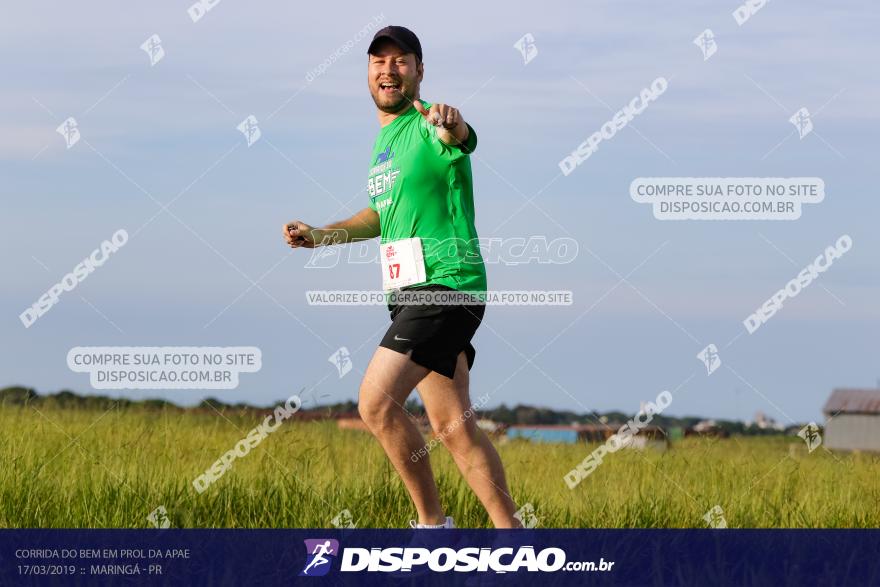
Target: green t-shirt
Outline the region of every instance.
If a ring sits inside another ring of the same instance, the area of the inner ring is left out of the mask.
[[[486,271],[480,251],[474,221],[473,182],[469,154],[476,148],[477,136],[469,125],[469,136],[464,145],[450,147],[438,139],[436,131],[413,106],[380,130],[374,145],[368,182],[369,206],[380,214],[381,243],[419,236],[422,242],[427,280],[425,284],[445,285],[457,290],[480,292],[486,290]],[[428,110],[432,104],[421,101]]]

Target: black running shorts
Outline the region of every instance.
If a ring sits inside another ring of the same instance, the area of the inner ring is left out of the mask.
[[[465,351],[469,370],[473,366],[476,351],[470,342],[482,320],[485,310],[485,305],[452,305],[433,304],[429,305],[390,305],[392,324],[381,341],[380,346],[405,354],[412,351],[410,358],[416,363],[449,378],[454,378],[458,354]],[[455,291],[445,286],[429,285],[406,290],[431,291]]]

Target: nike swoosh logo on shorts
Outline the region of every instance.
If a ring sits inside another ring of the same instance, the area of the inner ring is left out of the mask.
[[[397,341],[411,341],[410,339],[406,338],[402,338],[395,334],[394,336],[394,340]]]

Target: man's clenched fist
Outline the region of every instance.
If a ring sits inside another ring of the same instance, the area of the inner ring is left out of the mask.
[[[318,231],[311,226],[297,220],[288,223],[283,226],[283,231],[286,242],[293,248],[305,247],[306,248],[313,248],[316,246],[317,234]]]
[[[448,144],[460,144],[465,142],[468,137],[469,131],[458,109],[445,104],[432,104],[430,109],[426,109],[420,100],[415,100],[413,104],[417,111],[431,124],[437,127],[437,134],[441,141]]]

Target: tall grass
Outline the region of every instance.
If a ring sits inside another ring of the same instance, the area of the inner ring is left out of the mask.
[[[349,509],[358,527],[403,527],[415,514],[405,490],[378,445],[366,432],[337,429],[334,422],[286,422],[201,495],[194,490],[191,482],[258,423],[254,417],[168,410],[116,409],[106,412],[28,406],[0,408],[0,527],[148,527],[147,514],[164,505],[174,527],[328,527],[340,510]],[[533,504],[541,527],[705,527],[702,517],[714,505],[721,505],[729,527],[880,527],[880,458],[866,454],[832,454],[820,448],[809,455],[799,438],[685,439],[665,452],[620,451],[606,457],[604,464],[572,491],[565,484],[562,477],[593,449],[585,445],[539,445],[516,441],[498,444],[515,501]],[[444,506],[461,527],[490,527],[489,520],[441,445],[430,454]]]

